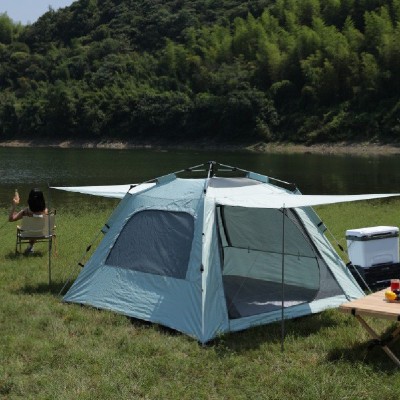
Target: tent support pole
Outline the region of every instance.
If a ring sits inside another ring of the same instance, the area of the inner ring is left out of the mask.
[[[52,244],[52,240],[54,238],[51,238],[51,240],[48,241],[48,272],[49,278],[48,276],[49,283],[49,287],[51,291],[52,276],[51,278],[51,260]],[[51,201],[50,184],[48,183],[48,231],[48,235],[50,235],[51,226],[50,221],[50,205]]]
[[[281,271],[282,269],[282,275],[281,279],[282,283],[282,294],[281,315],[281,350],[283,353],[284,349],[285,327],[284,318],[284,306],[285,292],[284,287],[285,265],[285,220],[286,210],[285,205],[283,205],[282,214],[282,266]]]
[[[49,283],[49,287],[51,288],[52,281],[51,272],[51,256],[52,248],[51,239],[49,242],[48,249],[49,256],[47,257],[49,258],[48,263]]]

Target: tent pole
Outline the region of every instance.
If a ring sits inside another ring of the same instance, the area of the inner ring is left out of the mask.
[[[48,264],[49,282],[49,287],[51,288],[52,281],[51,274],[51,259],[52,245],[51,240],[49,240],[48,249],[48,254],[49,252],[48,259]]]
[[[48,241],[48,262],[49,288],[51,288],[52,279],[51,274],[51,263],[52,239]],[[51,201],[50,185],[48,182],[48,235],[50,235],[50,226],[51,228],[50,221],[50,215],[51,211],[50,207]]]
[[[281,281],[282,283],[282,294],[281,315],[281,350],[283,353],[284,349],[285,327],[284,320],[284,305],[285,293],[284,286],[285,264],[285,221],[286,209],[284,204],[283,206],[283,210],[282,217],[283,215],[282,224],[282,269],[281,267],[282,273]]]

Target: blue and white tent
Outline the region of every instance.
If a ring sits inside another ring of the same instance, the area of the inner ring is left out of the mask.
[[[209,174],[204,178],[180,178],[174,173],[135,187],[125,187],[127,192],[104,227],[105,236],[65,296],[63,300],[110,310],[132,317],[164,325],[189,335],[204,343],[223,333],[241,330],[258,325],[319,312],[365,295],[323,233],[324,225],[310,206],[316,205],[393,196],[393,194],[340,196],[308,196],[279,187],[275,181],[265,176],[240,170],[240,177],[218,177],[219,164],[212,162],[206,165]],[[105,195],[109,192],[121,192],[120,188],[104,188],[85,192]]]

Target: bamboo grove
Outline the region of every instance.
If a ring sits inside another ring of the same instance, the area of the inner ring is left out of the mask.
[[[397,141],[400,133],[400,0],[248,0],[78,0],[68,7],[55,11],[50,8],[37,22],[25,26],[14,22],[5,13],[0,15],[0,139],[18,138],[89,139],[117,138],[134,141],[162,140],[166,142],[210,140],[228,143],[259,140],[310,143],[361,140]]]

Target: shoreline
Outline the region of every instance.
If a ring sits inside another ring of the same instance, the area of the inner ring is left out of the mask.
[[[243,151],[251,153],[303,153],[333,155],[393,155],[400,154],[400,145],[396,144],[384,144],[364,142],[360,143],[354,143],[342,142],[338,143],[307,145],[288,143],[269,143],[261,142],[245,145],[247,144],[221,144],[205,142],[182,143],[178,145],[173,145],[155,142],[151,143],[135,143],[127,141],[113,140],[98,141],[70,140],[55,141],[49,140],[9,140],[5,141],[0,141],[0,147],[6,148],[25,147],[41,148],[45,147],[50,148],[56,148],[105,149],[114,149],[118,150],[129,149],[164,150],[189,150],[212,151]]]

